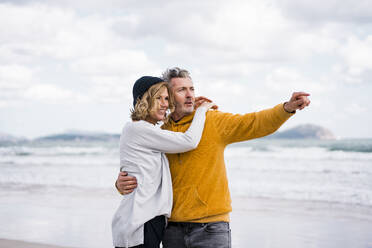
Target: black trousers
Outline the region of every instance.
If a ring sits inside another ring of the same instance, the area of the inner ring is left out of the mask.
[[[165,221],[165,216],[161,215],[163,216],[157,216],[154,218],[146,222],[144,226],[144,244],[132,247],[130,248],[159,248],[161,241],[162,241],[165,229],[166,222]],[[117,248],[122,248],[120,247],[114,247]]]

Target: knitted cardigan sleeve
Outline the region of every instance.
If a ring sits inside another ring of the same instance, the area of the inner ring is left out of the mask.
[[[261,137],[268,135],[276,131],[285,121],[289,119],[293,114],[286,112],[283,107],[283,104],[279,104],[272,108],[268,109],[257,112],[249,113],[241,115],[242,114],[235,114],[219,112],[216,112],[214,118],[213,118],[215,126],[220,135],[220,137],[225,144],[233,143]]]
[[[135,131],[137,132],[136,137],[136,143],[141,146],[148,148],[152,150],[167,153],[182,153],[196,148],[200,141],[203,131],[206,117],[206,113],[208,109],[205,107],[200,107],[196,110],[194,118],[189,128],[185,133],[181,132],[176,132],[165,130],[163,130],[158,127],[151,125],[143,125],[141,129]]]

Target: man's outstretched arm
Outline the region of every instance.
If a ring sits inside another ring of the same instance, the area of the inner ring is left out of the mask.
[[[120,172],[116,181],[115,185],[120,194],[122,194],[122,195],[131,193],[137,186],[137,182],[136,177],[130,176],[129,176],[127,172]]]
[[[235,142],[239,142],[251,139],[259,138],[273,133],[298,110],[302,110],[310,104],[310,100],[308,98],[309,94],[304,92],[294,92],[287,102],[279,104],[272,108],[245,114],[234,114],[219,112],[218,111],[213,113],[213,119],[216,130],[218,130],[220,137],[227,145]]]

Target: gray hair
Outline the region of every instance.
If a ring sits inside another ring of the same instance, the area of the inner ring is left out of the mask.
[[[169,83],[170,82],[172,78],[189,78],[191,79],[190,73],[186,69],[182,69],[178,67],[174,67],[172,68],[168,68],[162,75],[163,80]]]

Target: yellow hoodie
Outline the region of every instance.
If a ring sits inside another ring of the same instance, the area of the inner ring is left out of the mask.
[[[225,113],[218,111],[208,111],[207,114],[203,134],[200,143],[196,149],[188,152],[177,154],[167,154],[169,161],[172,178],[173,192],[173,206],[170,221],[179,222],[200,222],[229,221],[229,217],[228,213],[231,212],[231,201],[224,160],[224,150],[227,145],[233,143],[261,137],[268,135],[276,131],[292,114],[286,112],[283,107],[283,103],[272,108],[258,112],[243,114],[245,115]],[[183,118],[177,122],[170,120],[163,128],[171,131],[184,132],[188,129],[192,121],[194,113]]]

